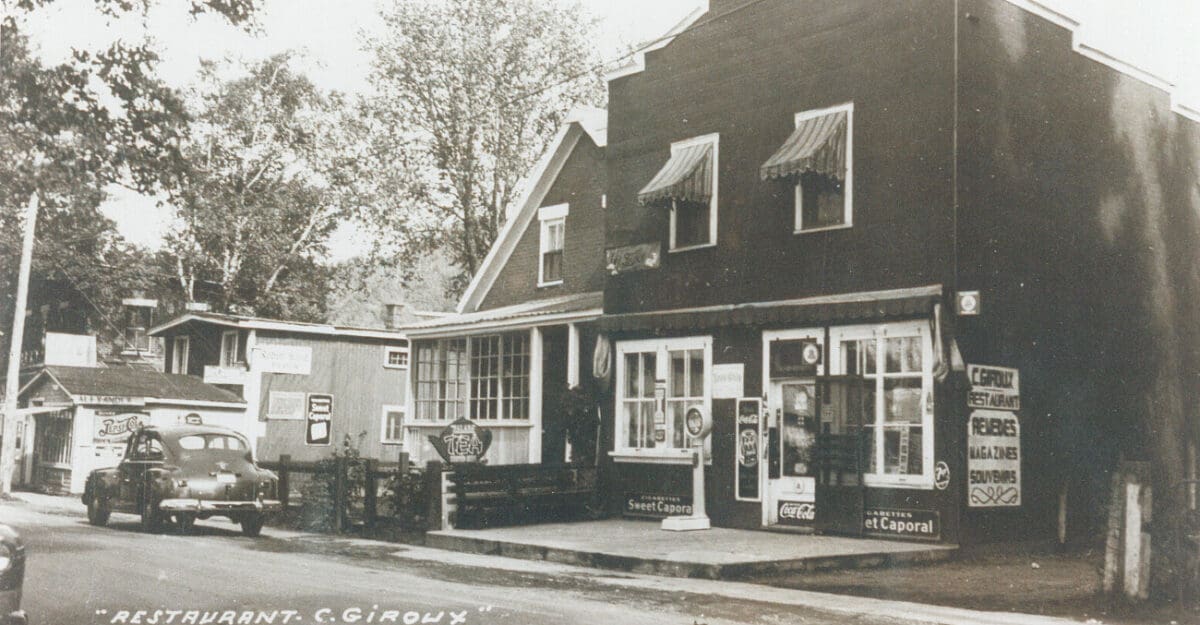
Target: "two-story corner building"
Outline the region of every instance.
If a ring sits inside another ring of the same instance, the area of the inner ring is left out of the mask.
[[[206,382],[227,389],[246,402],[245,418],[238,429],[249,437],[259,458],[272,461],[285,454],[295,460],[308,461],[324,459],[348,440],[363,457],[395,461],[402,450],[402,430],[406,419],[409,354],[408,339],[398,330],[357,328],[276,320],[210,312],[189,312],[151,329],[149,335],[163,338],[168,372],[201,377]]]
[[[596,339],[593,322],[600,314],[605,271],[603,246],[605,121],[603,111],[580,109],[568,116],[529,175],[522,182],[522,194],[510,208],[507,221],[458,304],[457,314],[403,327],[413,347],[412,390],[405,437],[414,461],[422,463],[439,458],[427,439],[450,423],[464,417],[492,430],[493,441],[485,459],[492,464],[561,462],[569,455],[565,429],[557,407],[565,390],[580,383],[581,372],[590,372],[590,347]]]
[[[1074,40],[1076,24],[1030,0],[823,1],[716,1],[609,78],[606,244],[611,266],[599,328],[613,341],[614,398],[604,413],[609,456],[603,480],[613,509],[643,515],[659,502],[691,503],[691,461],[683,416],[691,405],[711,409],[715,426],[706,444],[706,507],[714,525],[746,528],[796,526],[858,534],[960,542],[1053,535],[1061,500],[1072,536],[1104,522],[1101,502],[1118,457],[1153,457],[1194,476],[1197,433],[1176,424],[1196,423],[1200,280],[1195,270],[1200,241],[1200,132],[1193,113],[1173,102],[1168,86]],[[1018,399],[991,413],[968,407],[970,385]],[[969,365],[1001,367],[969,381]],[[1150,434],[1172,423],[1171,437]]]

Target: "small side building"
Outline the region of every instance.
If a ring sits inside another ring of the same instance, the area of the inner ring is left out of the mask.
[[[93,470],[117,465],[123,456],[128,438],[139,426],[202,423],[241,430],[246,404],[241,398],[228,391],[203,382],[201,378],[130,367],[87,367],[50,365],[42,368],[20,391],[19,402],[26,417],[21,447],[29,452],[21,455],[16,481],[28,487],[71,494],[82,493],[87,476]]]
[[[403,333],[395,330],[346,327],[207,312],[190,312],[151,329],[150,335],[164,338],[167,369],[174,373],[187,373],[231,392],[246,402],[246,412],[239,428],[251,440],[258,458],[273,461],[285,454],[300,462],[323,459],[348,441],[363,457],[395,461],[401,451],[406,410],[409,345]]]

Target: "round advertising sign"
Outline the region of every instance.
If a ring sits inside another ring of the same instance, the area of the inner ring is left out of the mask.
[[[693,406],[686,411],[685,416],[685,427],[689,435],[695,439],[702,439],[710,433],[712,425],[711,415],[705,407],[701,406]]]
[[[805,365],[816,365],[820,363],[821,359],[821,350],[820,345],[814,342],[809,342],[804,344],[802,351],[802,358]]]

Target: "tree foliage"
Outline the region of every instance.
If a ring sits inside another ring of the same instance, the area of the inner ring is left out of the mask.
[[[193,298],[197,281],[207,277],[218,285],[218,308],[250,313],[313,320],[322,318],[328,270],[321,266],[329,236],[347,212],[343,190],[349,182],[341,166],[347,150],[336,120],[343,105],[341,96],[324,92],[290,67],[287,54],[248,65],[246,75],[226,80],[222,68],[209,62],[202,70],[203,82],[191,95],[192,116],[181,151],[184,166],[169,188],[170,203],[175,207],[180,226],[167,238],[176,284],[187,299]]]
[[[376,93],[364,102],[358,135],[366,139],[357,167],[378,174],[364,177],[359,200],[369,221],[390,238],[385,242],[415,258],[432,249],[445,247],[456,264],[469,275],[477,269],[504,221],[506,207],[516,199],[518,181],[528,170],[570,108],[581,103],[596,104],[604,97],[592,40],[594,27],[580,7],[532,0],[409,0],[392,2],[380,11],[386,27],[382,34],[365,42],[372,56],[372,81]]]
[[[147,42],[118,42],[99,52],[75,49],[70,59],[47,65],[36,58],[22,26],[28,13],[54,0],[21,0],[7,4],[0,25],[0,155],[0,267],[0,319],[7,325],[11,319],[20,250],[20,217],[32,193],[39,193],[40,206],[32,276],[34,285],[64,285],[79,292],[93,304],[92,316],[98,328],[108,328],[123,294],[153,282],[149,256],[124,242],[99,209],[107,186],[118,183],[144,192],[155,189],[179,162],[177,149],[185,115],[181,98],[154,75],[157,56]],[[235,24],[249,25],[254,12],[254,0],[188,0],[190,13],[216,12]],[[98,0],[96,6],[109,16],[147,11],[152,0]]]

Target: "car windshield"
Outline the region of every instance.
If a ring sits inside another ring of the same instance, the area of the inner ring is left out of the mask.
[[[181,437],[178,441],[178,445],[185,450],[200,450],[204,449],[227,450],[245,450],[246,446],[240,438],[233,436],[221,434],[198,434]]]

